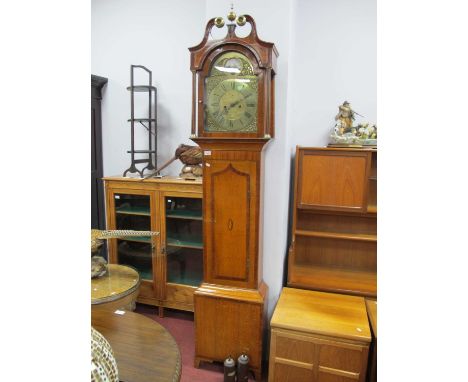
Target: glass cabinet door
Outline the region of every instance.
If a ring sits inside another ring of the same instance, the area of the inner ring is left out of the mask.
[[[203,278],[203,246],[202,223],[202,200],[198,198],[170,197],[165,197],[166,234],[167,282],[198,287],[201,283]]]
[[[151,220],[150,195],[144,195],[122,194],[116,193],[114,196],[115,218],[115,229],[123,230],[151,231]],[[153,281],[153,275],[152,250],[151,237],[146,236],[144,237],[129,237],[117,240],[117,260],[119,264],[128,265],[137,269],[142,279]]]

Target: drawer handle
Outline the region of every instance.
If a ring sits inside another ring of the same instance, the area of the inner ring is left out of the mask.
[[[234,224],[232,219],[229,219],[228,222],[228,227],[229,231],[232,231],[233,227]]]

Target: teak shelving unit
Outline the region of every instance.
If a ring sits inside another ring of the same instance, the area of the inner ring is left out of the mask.
[[[144,181],[138,178],[104,177],[106,195],[107,229],[118,229],[148,230],[161,232],[152,246],[150,237],[131,237],[109,240],[109,262],[129,265],[137,269],[142,280],[137,301],[160,307],[159,312],[162,316],[164,307],[190,311],[194,311],[194,292],[201,283],[203,278],[202,194],[202,180],[189,181],[173,177],[158,179],[151,178]]]
[[[292,241],[289,252],[288,286],[321,291],[376,297],[377,289],[377,150],[370,148],[311,148],[298,146],[296,150],[294,192],[294,205]]]

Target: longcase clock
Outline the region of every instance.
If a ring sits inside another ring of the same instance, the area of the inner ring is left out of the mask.
[[[203,183],[204,203],[203,207],[204,257],[204,281],[194,294],[196,343],[195,366],[199,367],[200,361],[222,361],[230,355],[235,358],[244,353],[250,357],[250,366],[257,380],[261,381],[262,341],[266,318],[268,286],[262,280],[262,237],[263,151],[266,144],[274,135],[274,82],[278,52],[273,43],[263,41],[258,37],[254,19],[248,15],[236,17],[232,12],[227,16],[232,23],[227,25],[227,35],[221,40],[209,39],[211,29],[215,26],[222,27],[225,21],[219,17],[210,20],[207,25],[203,41],[190,49],[193,84],[192,139],[203,149]],[[238,26],[250,23],[251,33],[245,38],[237,37],[235,20]]]

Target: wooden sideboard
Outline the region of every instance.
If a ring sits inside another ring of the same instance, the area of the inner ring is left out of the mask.
[[[369,347],[371,336],[364,298],[360,297],[312,291],[290,288],[283,289],[271,320],[271,328],[269,382],[365,382]]]

